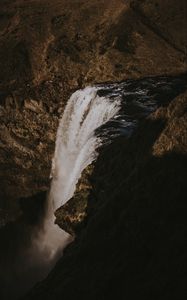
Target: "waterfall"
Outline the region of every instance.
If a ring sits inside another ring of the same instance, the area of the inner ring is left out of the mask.
[[[180,93],[185,91],[186,87],[186,78],[182,76],[181,78],[170,77],[162,77],[149,78],[134,80],[128,80],[116,83],[107,83],[99,84],[94,87],[88,87],[73,94],[69,100],[59,124],[57,134],[55,151],[52,166],[51,175],[52,181],[47,203],[48,207],[47,211],[45,215],[41,215],[42,223],[36,224],[30,228],[31,224],[26,224],[26,228],[18,223],[15,231],[11,229],[15,223],[14,222],[7,227],[6,236],[2,245],[4,250],[1,259],[3,266],[1,266],[1,279],[5,286],[5,291],[7,295],[7,299],[14,299],[19,296],[19,298],[35,284],[45,278],[52,268],[66,246],[72,239],[70,235],[59,228],[55,223],[54,211],[66,202],[73,196],[77,182],[84,168],[97,158],[98,154],[97,150],[100,145],[114,141],[117,136],[122,136],[126,142],[136,129],[139,123],[158,107],[167,103]],[[12,247],[12,253],[9,253],[9,246],[12,239],[17,248]],[[17,236],[21,233],[19,242],[17,247]],[[15,234],[15,239],[11,236]],[[32,228],[32,237],[30,232]]]
[[[53,202],[54,210],[62,205],[72,197],[75,190],[76,184],[82,172],[97,156],[96,148],[102,143],[101,139],[94,135],[95,130],[116,115],[120,107],[120,99],[111,100],[109,98],[97,96],[97,87],[86,87],[85,89],[76,91],[71,97],[68,102],[58,128],[56,142],[56,147],[52,167],[51,177],[53,178],[50,195],[50,200]]]
[[[51,175],[52,181],[51,188],[48,199],[48,210],[44,224],[44,228],[37,236],[35,245],[39,248],[39,253],[47,253],[42,257],[48,260],[53,260],[58,250],[62,250],[66,245],[70,236],[54,224],[54,211],[69,200],[73,196],[77,182],[80,177],[82,172],[92,161],[96,159],[98,154],[96,150],[102,143],[102,139],[95,134],[96,129],[107,122],[116,115],[120,108],[120,99],[118,98],[113,99],[98,96],[97,92],[99,88],[95,87],[86,87],[85,89],[76,91],[71,97],[68,102],[59,125],[57,133],[55,151],[52,166]]]
[[[97,158],[97,148],[103,143],[110,141],[118,135],[123,135],[127,138],[131,135],[140,120],[148,115],[155,110],[158,105],[157,101],[154,96],[149,95],[150,89],[154,90],[157,86],[161,87],[166,85],[166,79],[162,76],[159,80],[147,79],[136,82],[136,86],[134,86],[134,81],[126,81],[119,83],[103,84],[92,87],[86,87],[85,89],[76,91],[69,99],[62,117],[60,121],[57,133],[55,151],[52,164],[51,176],[52,182],[48,200],[48,213],[45,219],[44,229],[41,233],[38,239],[39,246],[42,252],[47,251],[47,258],[53,260],[58,250],[62,250],[66,245],[70,236],[54,224],[54,211],[68,201],[73,195],[79,178],[82,172],[91,162]]]

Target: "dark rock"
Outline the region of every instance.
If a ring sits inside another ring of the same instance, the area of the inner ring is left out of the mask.
[[[0,25],[0,141],[0,202],[2,223],[9,222],[10,210],[17,219],[16,208],[17,199],[30,196],[48,190],[50,183],[49,178],[52,157],[54,152],[55,138],[59,118],[69,97],[75,89],[94,83],[119,81],[154,75],[182,74],[186,72],[187,25],[186,14],[186,1],[166,0],[123,1],[119,0],[102,1],[72,0],[34,0],[1,0]],[[151,118],[142,123],[137,133],[128,139],[122,138],[118,139],[101,154],[92,175],[91,194],[86,187],[85,192],[78,191],[74,198],[56,213],[58,225],[72,233],[76,232],[77,236],[74,243],[67,249],[66,254],[46,280],[37,286],[26,299],[88,299],[92,300],[111,299],[184,299],[184,279],[185,253],[183,249],[184,239],[184,217],[186,198],[186,96],[182,95],[167,108],[168,98],[160,99],[161,103],[166,99],[166,107],[158,110]],[[24,105],[24,99],[37,99],[43,108],[40,112],[36,103]],[[18,235],[19,231],[11,224],[8,231]],[[84,199],[83,204],[79,201],[75,203],[77,199]],[[9,250],[13,241],[9,238]],[[3,208],[5,201],[9,210]],[[76,219],[71,222],[75,213]],[[151,84],[151,78],[146,81]],[[169,99],[172,94],[168,91]],[[4,231],[4,238],[8,232]],[[24,228],[22,223],[18,226]]]
[[[146,1],[124,1],[118,0],[89,2],[85,0],[75,1],[48,1],[30,1],[18,0],[15,4],[10,0],[1,0],[0,29],[0,69],[4,71],[0,73],[1,105],[1,139],[3,144],[0,150],[0,175],[1,185],[7,198],[12,199],[28,196],[48,188],[51,160],[54,149],[54,143],[58,120],[68,98],[74,90],[91,83],[123,80],[129,78],[138,78],[153,75],[182,73],[186,71],[185,57],[186,34],[185,1],[181,0],[180,4],[174,0],[170,3],[156,0]],[[32,99],[40,103],[43,110],[36,104],[26,104],[29,109],[25,109],[24,104],[25,99]],[[21,166],[30,165],[32,160],[32,167],[27,170]],[[12,101],[5,104],[6,97],[11,97]],[[7,134],[6,142],[3,138]]]
[[[109,299],[185,299],[185,271],[186,253],[185,249],[186,215],[186,200],[187,196],[186,179],[187,120],[186,111],[187,97],[186,93],[179,96],[167,107],[160,108],[146,120],[142,121],[137,131],[127,140],[121,137],[102,151],[97,161],[93,172],[91,176],[92,188],[87,200],[87,220],[74,242],[67,248],[63,258],[61,258],[46,280],[36,286],[24,299],[61,299],[62,295],[67,299]]]
[[[81,229],[87,216],[88,199],[89,199],[90,192],[92,187],[90,181],[90,177],[93,171],[94,167],[93,163],[87,167],[82,173],[81,177],[77,184],[76,189],[76,190],[73,197],[66,203],[63,206],[56,210],[55,214],[56,218],[55,223],[57,224],[64,230],[72,235],[74,235],[78,233]]]

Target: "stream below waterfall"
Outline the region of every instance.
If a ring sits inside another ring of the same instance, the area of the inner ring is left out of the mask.
[[[83,170],[91,163],[97,159],[98,153],[97,149],[102,145],[110,143],[119,135],[128,138],[131,136],[141,120],[145,118],[152,112],[162,105],[166,105],[180,93],[184,91],[186,87],[186,81],[183,76],[175,77],[170,77],[163,76],[159,77],[152,77],[139,80],[129,80],[119,83],[108,83],[100,84],[77,91],[71,96],[67,104],[58,128],[56,140],[55,152],[52,164],[51,177],[52,181],[50,191],[47,197],[47,209],[40,214],[39,221],[31,225],[24,225],[25,220],[17,221],[16,223],[8,224],[0,231],[0,236],[2,244],[0,258],[0,300],[6,300],[17,299],[25,293],[38,281],[43,279],[49,272],[58,258],[62,255],[64,247],[72,240],[71,236],[60,229],[54,222],[54,211],[65,203],[73,196],[77,182],[80,177]],[[40,195],[43,200],[45,195]]]

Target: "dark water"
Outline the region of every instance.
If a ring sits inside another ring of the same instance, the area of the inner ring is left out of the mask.
[[[156,110],[159,106],[166,106],[173,99],[179,94],[185,91],[187,87],[187,79],[186,74],[181,76],[173,77],[164,76],[156,77],[150,77],[142,79],[134,80],[127,80],[123,82],[119,83],[109,84],[98,84],[98,95],[110,98],[111,100],[119,98],[121,102],[121,108],[117,116],[112,120],[97,130],[96,133],[103,137],[108,138],[114,137],[117,135],[124,135],[128,137],[132,134],[134,130],[137,126],[140,121]]]

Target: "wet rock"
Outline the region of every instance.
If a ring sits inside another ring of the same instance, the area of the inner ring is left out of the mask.
[[[185,299],[186,286],[185,281],[186,271],[184,267],[186,262],[186,210],[187,182],[186,165],[187,161],[186,152],[187,127],[186,110],[187,99],[185,93],[180,95],[167,106],[160,108],[147,118],[141,122],[136,132],[129,138],[121,137],[105,148],[100,154],[91,175],[90,180],[92,184],[87,200],[83,197],[81,206],[79,197],[79,206],[73,201],[63,209],[60,216],[60,208],[57,217],[62,227],[74,233],[74,212],[77,219],[86,203],[87,217],[75,240],[66,250],[64,254],[48,277],[29,292],[24,299],[50,299],[53,294],[56,300],[62,297],[72,300],[76,298],[95,300],[100,299],[130,299]],[[62,219],[69,216],[67,227],[63,223]]]
[[[76,234],[80,231],[87,216],[87,211],[88,201],[90,193],[92,186],[91,187],[90,177],[94,169],[94,164],[91,164],[83,171],[81,177],[78,182],[76,186],[76,190],[73,197],[66,203],[63,206],[56,210],[55,214],[56,218],[55,223],[57,224],[64,230],[72,235]]]

